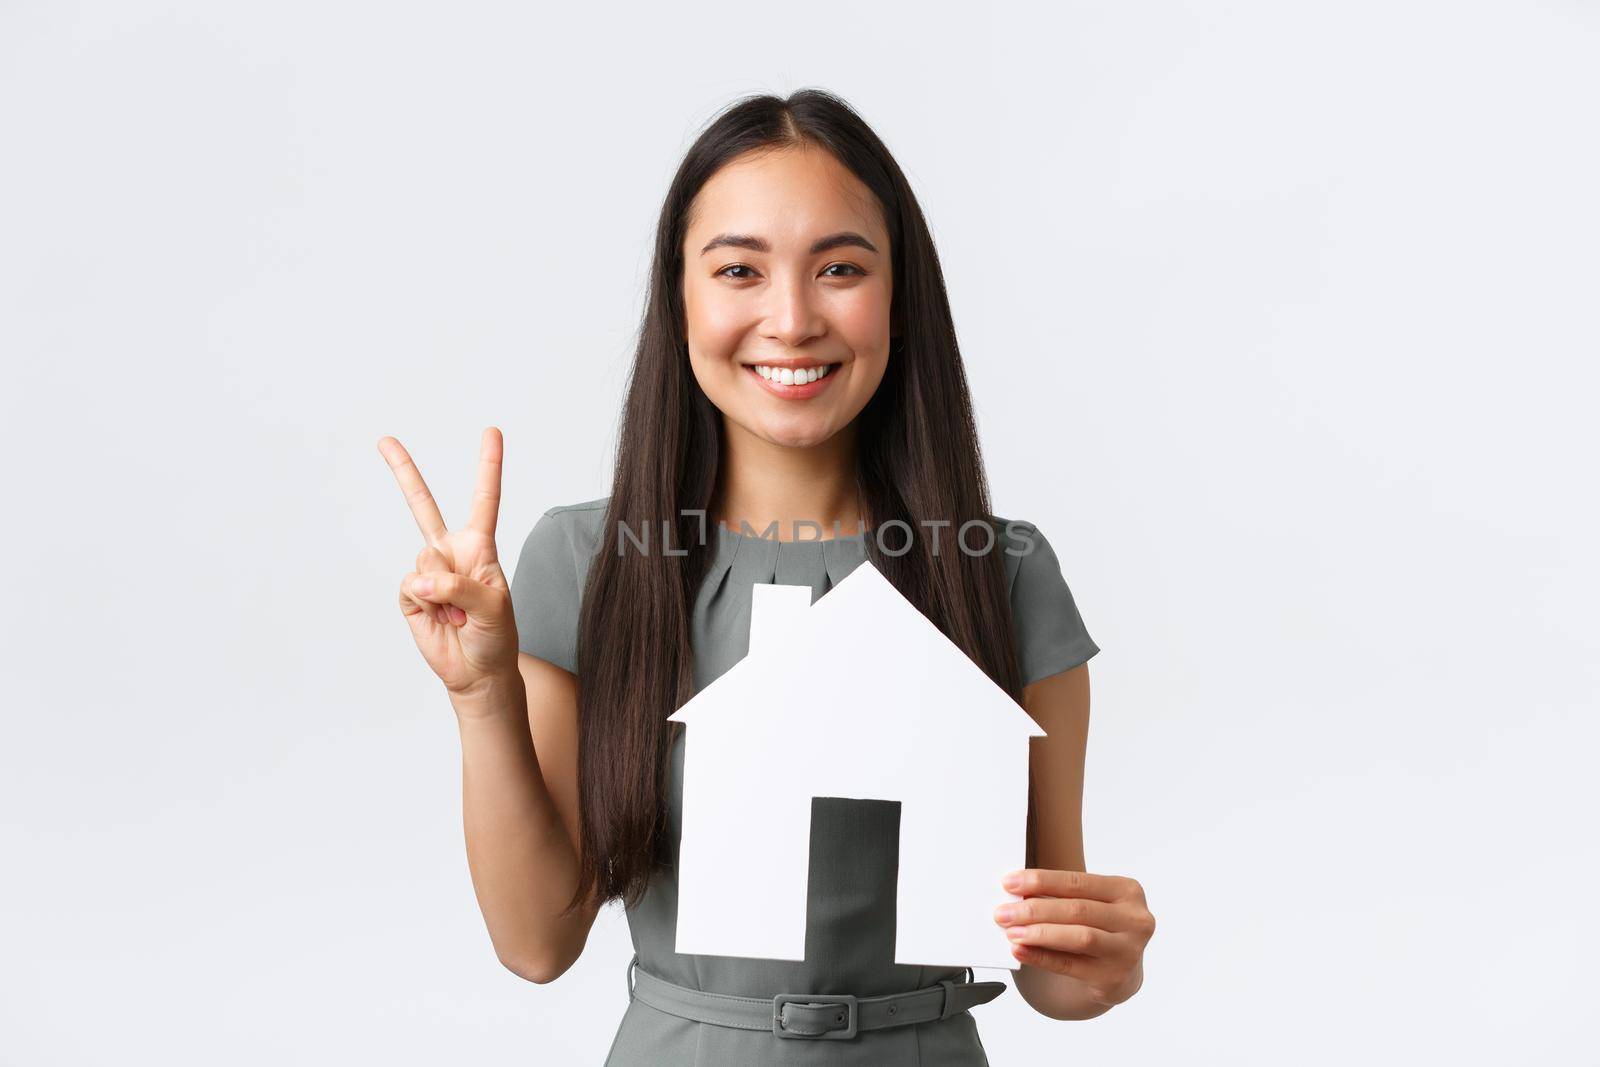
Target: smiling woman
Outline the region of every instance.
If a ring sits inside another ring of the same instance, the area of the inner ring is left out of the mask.
[[[806,448],[834,437],[858,416],[883,379],[895,326],[890,322],[894,279],[890,258],[879,250],[891,247],[882,212],[867,187],[825,149],[803,141],[791,147],[745,155],[721,168],[696,195],[684,237],[685,267],[683,287],[688,352],[695,380],[724,418],[731,448],[744,451],[762,441],[785,448]]]
[[[783,98],[756,95],[724,111],[694,142],[674,177],[659,215],[648,294],[608,497],[548,509],[525,539],[508,595],[493,549],[502,445],[488,432],[473,521],[447,533],[410,459],[392,438],[382,444],[430,541],[401,595],[420,647],[448,686],[462,727],[468,858],[487,928],[505,966],[539,983],[555,980],[579,957],[600,904],[623,901],[636,953],[628,968],[630,1000],[606,1061],[612,1067],[678,1067],[786,1063],[972,1067],[988,1063],[970,1010],[1004,990],[961,967],[895,963],[899,803],[825,797],[806,826],[774,826],[809,854],[805,958],[791,961],[678,953],[675,932],[685,735],[666,717],[746,655],[755,584],[807,585],[820,598],[865,560],[1047,730],[1031,754],[1026,866],[996,921],[1012,936],[1019,992],[1045,1016],[1082,1019],[1134,994],[1151,921],[1136,881],[1084,874],[1079,813],[1089,698],[1086,661],[1097,653],[1044,534],[991,511],[972,409],[938,257],[915,197],[887,147],[841,99],[814,89]],[[643,551],[624,547],[637,531],[662,531]],[[832,538],[801,540],[801,525],[835,532]]]

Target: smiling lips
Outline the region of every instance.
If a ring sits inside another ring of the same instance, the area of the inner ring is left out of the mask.
[[[840,364],[834,363],[799,368],[758,365],[745,365],[747,369],[765,389],[777,396],[787,399],[806,399],[816,395],[826,388],[831,381],[832,373]]]

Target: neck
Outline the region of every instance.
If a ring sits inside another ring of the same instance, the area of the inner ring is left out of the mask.
[[[836,522],[841,536],[855,536],[865,521],[856,480],[856,428],[854,422],[815,447],[778,446],[725,419],[719,484],[711,506],[711,520],[737,533],[761,533],[774,523],[779,541],[796,540],[796,522],[814,522],[822,527],[822,534],[803,526],[798,540],[832,539]]]

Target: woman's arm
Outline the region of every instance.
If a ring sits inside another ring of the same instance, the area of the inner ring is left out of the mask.
[[[580,954],[597,910],[586,906],[566,916],[560,914],[578,882],[576,785],[577,691],[575,674],[520,651],[515,606],[499,560],[496,539],[504,442],[497,427],[487,427],[482,434],[472,509],[465,525],[450,531],[414,460],[396,438],[384,436],[377,445],[395,477],[425,542],[412,571],[402,579],[398,604],[425,661],[445,685],[457,715],[463,754],[463,810],[470,875],[498,958],[512,971],[535,982],[548,982],[563,973]]]
[[[1070,872],[1086,872],[1082,825],[1082,800],[1090,700],[1088,668],[1086,664],[1035,682],[1024,690],[1024,707],[1048,734],[1031,742],[1030,773],[1035,809],[1036,868],[1029,877],[1054,872],[1057,886],[1024,885],[1022,895],[1067,897],[1067,889],[1083,891],[1052,906],[1082,910],[1082,915],[1031,915],[1037,921],[1099,925],[1112,910],[1105,904],[1104,876],[1091,876],[1075,886]],[[1142,982],[1142,948],[1154,926],[1149,918],[1150,932],[1141,929],[1146,922],[1142,893],[1131,879],[1110,879],[1138,891],[1138,903],[1124,902],[1116,912],[1119,926],[1124,915],[1140,951],[1132,969],[1116,989],[1106,989],[1091,981],[1025,962],[1016,975],[1016,987],[1030,1005],[1048,1017],[1065,1020],[1093,1018],[1136,993]],[[1030,907],[1034,901],[1024,900],[1020,905]]]
[[[574,674],[520,651],[517,671],[472,694],[451,694],[460,727],[463,761],[463,810],[468,860],[476,895],[498,958],[509,970],[537,984],[551,981],[563,974],[581,954],[598,909],[587,905],[566,917],[559,914],[577,885],[577,688]]]

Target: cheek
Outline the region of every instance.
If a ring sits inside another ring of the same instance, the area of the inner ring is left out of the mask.
[[[881,286],[862,285],[841,293],[830,310],[830,318],[859,358],[881,357],[886,352],[889,340],[890,320],[889,293]]]
[[[744,314],[737,301],[730,299],[726,292],[718,292],[714,287],[693,285],[685,288],[686,329],[691,348],[698,356],[714,359],[726,358],[732,355],[746,329]]]

